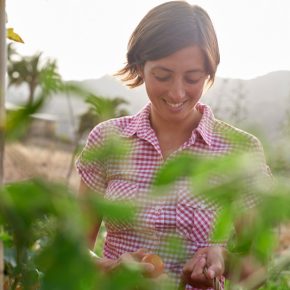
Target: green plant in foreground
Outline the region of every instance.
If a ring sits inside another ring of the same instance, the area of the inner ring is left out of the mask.
[[[97,198],[96,194],[92,193],[83,198],[78,198],[67,186],[37,179],[30,180],[3,185],[0,189],[0,219],[1,229],[0,236],[5,245],[5,270],[10,280],[10,290],[20,285],[25,289],[63,290],[122,289],[126,290],[169,289],[166,283],[155,283],[143,277],[138,269],[126,266],[110,275],[106,275],[96,268],[88,252],[86,242],[86,232],[93,222],[96,211],[108,218],[130,221],[135,220],[135,208],[128,204],[118,204]],[[286,270],[288,266],[285,261],[276,263],[274,250],[276,245],[275,232],[271,230],[281,223],[290,220],[290,185],[288,179],[278,176],[270,184],[259,175],[255,168],[251,168],[251,156],[242,154],[206,159],[201,156],[182,154],[165,163],[157,173],[151,198],[164,194],[171,185],[185,177],[192,183],[192,189],[209,202],[217,203],[219,209],[213,239],[217,241],[229,240],[228,244],[230,251],[237,257],[231,269],[239,271],[239,259],[251,254],[264,264],[279,270],[276,276],[269,275],[262,279],[268,280],[262,289],[288,289],[289,281]],[[30,116],[38,110],[50,93],[58,91],[72,91],[85,95],[84,91],[72,85],[64,84],[53,72],[46,74],[42,91],[34,103],[24,107],[7,117],[7,137],[13,140],[25,131],[30,121]],[[130,147],[122,146],[124,142],[113,136],[102,150],[93,149],[84,156],[87,162],[103,160],[118,156],[130,161]],[[245,203],[248,193],[256,196],[256,220],[242,234],[236,235],[233,229],[234,224],[247,210]],[[179,248],[183,257],[182,241],[173,239],[164,242],[168,247]],[[248,181],[257,174],[256,181],[249,186]],[[249,283],[244,285],[236,289],[249,289]],[[233,290],[237,286],[229,282],[229,289]],[[219,177],[219,182],[211,182],[215,177]],[[235,140],[236,143],[244,140]]]

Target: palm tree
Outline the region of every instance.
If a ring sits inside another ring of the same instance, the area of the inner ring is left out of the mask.
[[[8,85],[11,86],[13,85],[18,86],[24,83],[28,86],[29,91],[27,105],[30,105],[34,102],[36,90],[38,88],[43,89],[44,84],[43,80],[44,76],[48,73],[52,73],[58,75],[56,61],[54,60],[46,60],[44,63],[42,60],[42,53],[37,53],[31,56],[20,56],[13,47],[11,43],[8,46],[8,73],[9,81]]]
[[[66,179],[68,183],[72,172],[74,164],[75,155],[78,151],[80,141],[85,133],[92,129],[95,125],[101,122],[109,119],[123,116],[128,115],[128,111],[121,106],[125,105],[129,103],[121,97],[116,97],[112,99],[106,98],[101,96],[97,96],[92,94],[86,98],[86,102],[89,104],[89,108],[86,113],[83,114],[80,121],[77,132],[75,133],[74,148],[75,146],[72,156],[69,168],[67,174]]]
[[[92,129],[95,125],[101,122],[109,119],[123,116],[128,115],[128,111],[121,107],[129,103],[121,97],[116,97],[112,99],[106,98],[101,96],[91,95],[87,97],[86,101],[90,106],[88,110],[81,118],[80,125],[79,124],[78,134],[81,135],[88,130]]]

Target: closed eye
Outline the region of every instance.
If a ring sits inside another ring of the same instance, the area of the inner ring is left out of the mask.
[[[187,78],[185,79],[187,83],[191,84],[195,84],[199,82],[202,78],[202,77],[197,78],[199,79],[191,79]]]
[[[188,73],[185,78],[185,81],[190,84],[195,84],[199,82],[205,75],[205,73],[203,72],[190,72],[192,73]]]
[[[164,76],[159,76],[155,75],[155,78],[159,81],[163,81],[161,82],[166,81],[170,79],[170,75]]]

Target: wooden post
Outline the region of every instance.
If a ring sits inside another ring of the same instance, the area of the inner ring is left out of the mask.
[[[5,4],[5,0],[0,0],[0,187],[2,186],[4,177],[4,156],[5,134],[5,103],[6,83],[5,78],[6,80],[6,25]],[[3,244],[0,240],[0,290],[3,290],[4,282],[4,261]]]
[[[0,0],[0,187],[3,183],[4,173],[4,142],[5,120],[5,95],[6,87],[5,83],[6,71],[6,37],[5,4],[5,0]]]

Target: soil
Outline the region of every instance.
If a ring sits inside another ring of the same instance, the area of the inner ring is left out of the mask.
[[[39,176],[49,180],[63,182],[69,185],[72,189],[77,190],[79,182],[79,178],[74,166],[73,167],[71,173],[69,174],[71,162],[74,162],[73,154],[74,148],[72,144],[41,138],[32,139],[21,142],[8,143],[5,147],[4,162],[4,183],[7,183],[24,180],[28,179],[32,177]]]

